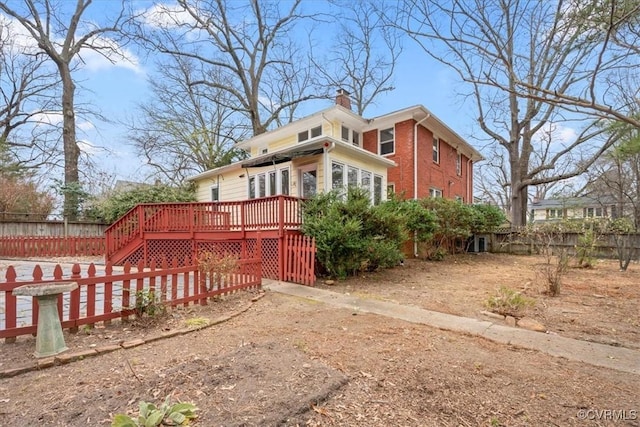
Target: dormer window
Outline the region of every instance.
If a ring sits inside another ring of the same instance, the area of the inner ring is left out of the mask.
[[[302,142],[308,140],[308,139],[317,137],[321,135],[322,135],[322,127],[321,125],[298,133],[298,142]]]

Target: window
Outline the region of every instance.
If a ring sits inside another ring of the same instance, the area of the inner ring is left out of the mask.
[[[257,196],[260,197],[265,197],[266,195],[266,178],[264,174],[260,174],[259,176],[258,174],[258,183]]]
[[[354,146],[360,146],[360,135],[358,132],[352,131],[352,141],[351,141]]]
[[[456,160],[456,172],[459,177],[461,175],[462,167],[462,155],[461,153],[457,153]]]
[[[458,195],[456,195],[455,198],[456,201],[460,203],[463,203],[464,201],[463,197]]]
[[[249,177],[248,184],[248,193],[249,199],[253,199],[256,197],[255,184],[256,181],[255,176],[251,176],[253,177]]]
[[[349,142],[350,130],[350,129],[344,126],[342,126],[341,131],[341,136],[343,141],[348,142]]]
[[[290,179],[289,180],[290,174],[289,168],[284,168],[279,171],[270,171],[249,177],[248,190],[249,200],[257,197],[274,196],[280,194],[285,195],[289,195]]]
[[[439,151],[440,146],[440,142],[438,138],[434,137],[433,140],[433,160],[435,163],[439,163],[439,157],[440,149]]]
[[[393,183],[389,183],[387,186],[387,197],[388,199],[392,198],[395,194],[395,184]]]
[[[381,155],[393,154],[395,149],[394,144],[394,128],[389,128],[387,129],[380,130],[379,137],[379,151]]]
[[[349,187],[357,187],[358,185],[358,172],[359,172],[358,168],[353,167],[349,166],[348,168],[347,185]]]
[[[219,201],[219,189],[218,185],[213,185],[215,186],[210,187],[211,195],[211,201]]]
[[[260,153],[263,154],[267,154],[268,152],[268,148],[264,148],[260,150]]]
[[[547,209],[546,211],[547,219],[550,219],[563,218],[563,209],[560,209],[555,208],[551,209]]]
[[[372,194],[371,189],[371,172],[366,171],[362,171],[361,176],[361,184],[362,188],[366,190],[371,194]]]
[[[376,175],[374,175],[373,201],[374,205],[378,205],[381,203],[382,199],[382,188],[383,180],[382,176]]]
[[[429,192],[429,196],[434,198],[437,197],[442,197],[443,195],[443,194],[442,190],[434,188],[430,188]]]
[[[588,218],[598,217],[602,217],[603,215],[603,211],[602,207],[597,207],[595,208],[591,207],[589,208],[583,208],[583,217]]]
[[[280,194],[285,195],[289,195],[289,170],[288,168],[286,169],[281,169],[280,172]]]
[[[344,186],[344,165],[334,162],[332,164],[332,189],[342,189]]]
[[[318,137],[318,136],[322,135],[322,125],[303,131],[299,133],[298,134],[298,142],[302,142],[307,140],[310,138]]]
[[[276,195],[277,188],[276,183],[276,171],[270,171],[268,175],[269,180],[268,185],[268,196],[272,196]]]
[[[356,146],[360,146],[360,135],[358,132],[351,130],[347,127],[343,125],[341,128],[341,139],[346,142],[348,142]]]

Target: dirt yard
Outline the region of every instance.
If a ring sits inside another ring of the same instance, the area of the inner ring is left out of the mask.
[[[253,303],[256,293],[241,292],[206,306],[173,311],[163,319],[113,324],[65,336],[72,352],[169,332],[204,318],[215,319],[224,314],[249,308],[226,322],[183,335],[0,380],[0,426],[109,426],[114,413],[137,413],[139,400],[161,403],[168,395],[174,401],[194,402],[199,409],[198,426],[531,426],[640,425],[640,389],[638,376],[556,358],[538,352],[497,344],[486,340],[345,309],[335,309],[313,301],[269,292]],[[368,298],[394,301],[449,313],[501,322],[485,316],[485,301],[504,285],[536,300],[524,315],[543,323],[550,333],[640,350],[640,266],[632,264],[628,272],[618,272],[616,261],[601,261],[592,269],[569,268],[559,297],[547,296],[536,270],[542,258],[483,254],[454,257],[442,262],[407,261],[405,266],[328,285],[319,280],[318,287]],[[33,362],[34,337],[23,337],[13,344],[0,344],[0,371]]]

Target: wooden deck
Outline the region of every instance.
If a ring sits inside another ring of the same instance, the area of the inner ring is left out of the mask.
[[[313,257],[299,255],[311,251],[315,254],[315,244],[311,239],[296,241],[286,240],[288,236],[298,236],[302,218],[301,211],[303,199],[289,196],[274,196],[245,201],[219,202],[142,204],[138,205],[105,230],[105,260],[119,266],[127,261],[136,265],[140,262],[147,266],[153,261],[160,262],[164,259],[196,259],[199,252],[208,251],[223,254],[231,253],[242,258],[251,257],[259,249],[263,258],[263,277],[284,280],[293,268],[299,283],[311,284],[315,280]],[[292,266],[292,259],[299,261]]]

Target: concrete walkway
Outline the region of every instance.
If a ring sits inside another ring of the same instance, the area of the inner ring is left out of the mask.
[[[321,289],[289,283],[263,279],[263,287],[272,291],[322,302],[335,307],[345,308],[357,312],[378,314],[414,323],[422,324],[449,331],[466,333],[488,339],[503,344],[537,350],[553,356],[566,358],[566,359],[635,374],[640,374],[640,351],[594,343],[502,325],[486,321],[452,315],[385,301],[365,299]]]

